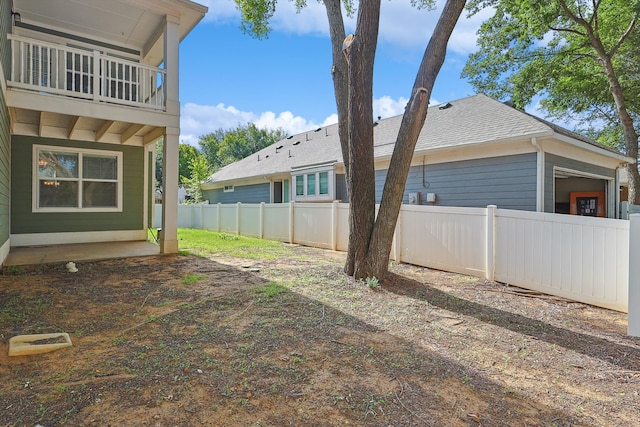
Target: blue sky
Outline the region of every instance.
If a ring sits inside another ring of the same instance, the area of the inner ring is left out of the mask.
[[[251,121],[259,126],[274,129],[280,127],[291,134],[337,122],[331,75],[331,52],[326,13],[321,3],[310,0],[308,7],[297,13],[291,1],[281,0],[272,22],[272,31],[268,39],[257,40],[240,31],[240,17],[232,0],[195,0],[209,7],[209,13],[181,44],[180,59],[181,142],[197,145],[198,137],[221,128],[228,129]],[[440,12],[444,0],[438,0],[438,7],[435,11],[418,10],[411,7],[409,0],[383,0],[378,48],[374,72],[374,116],[389,117],[403,112],[421,59]],[[475,91],[459,76],[469,54],[475,50],[476,32],[481,22],[490,16],[488,11],[469,19],[464,11],[450,40],[447,57],[435,85],[431,102],[437,104],[473,95]],[[347,21],[347,32],[354,32],[355,18]]]

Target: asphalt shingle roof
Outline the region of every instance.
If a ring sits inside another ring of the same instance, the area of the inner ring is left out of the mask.
[[[483,94],[480,94],[436,106],[430,107],[425,125],[418,139],[415,151],[422,152],[436,149],[456,147],[510,139],[549,136],[558,133],[606,149],[596,142],[500,102]],[[319,164],[342,163],[342,157],[338,133],[338,124],[301,133],[280,141],[239,161],[222,168],[211,176],[209,183],[224,182],[245,178],[264,176],[291,171],[297,168]],[[374,152],[376,158],[390,157],[392,153],[402,118],[401,115],[381,120],[374,128]]]

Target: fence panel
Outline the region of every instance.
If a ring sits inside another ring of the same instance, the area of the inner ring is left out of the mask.
[[[399,228],[400,236],[400,261],[422,266],[467,274],[484,278],[486,265],[486,209],[478,208],[457,208],[404,205],[401,210],[401,215]]]
[[[237,204],[232,204],[230,205],[220,205],[220,231],[230,233],[238,233],[237,224]]]
[[[238,206],[240,210],[239,215],[239,231],[238,233],[244,236],[255,237],[260,238],[261,220],[260,211],[261,205],[257,204],[243,204]]]
[[[331,248],[332,212],[332,204],[326,203],[295,203],[294,210],[294,243],[310,246],[324,248]]]
[[[178,205],[178,215],[177,224],[179,228],[194,228],[193,223],[193,205]]]
[[[586,303],[623,311],[627,311],[628,299],[628,269],[629,221],[620,220],[528,212],[498,209],[496,213],[495,264],[495,280],[513,285]]]
[[[336,229],[337,245],[336,250],[345,252],[348,250],[349,230],[349,203],[339,203],[337,207],[337,217],[336,221],[337,231]]]
[[[263,237],[266,239],[270,239],[285,242],[289,242],[289,204],[270,204],[265,205],[263,221]]]
[[[202,220],[202,225],[204,229],[217,231],[218,221],[218,205],[203,205],[202,208],[203,215]]]

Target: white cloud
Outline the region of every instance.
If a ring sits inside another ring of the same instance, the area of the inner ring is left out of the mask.
[[[181,113],[181,130],[180,141],[198,147],[198,140],[200,136],[213,132],[219,129],[231,129],[251,122],[262,128],[274,129],[281,128],[291,134],[300,133],[310,129],[316,128],[321,125],[296,115],[289,111],[278,113],[268,111],[257,114],[252,112],[243,112],[232,106],[227,106],[221,103],[214,106],[188,103],[183,106]],[[333,115],[325,120],[322,125],[328,124]]]
[[[404,113],[405,107],[408,101],[409,100],[401,96],[397,101],[388,96],[384,96],[378,99],[374,99],[373,104],[373,109],[374,117],[378,117],[385,118],[392,117]]]
[[[258,113],[241,111],[232,106],[227,106],[221,103],[215,106],[187,103],[182,107],[181,116],[181,130],[180,141],[198,147],[198,140],[200,136],[213,132],[219,129],[231,129],[251,122],[262,128],[274,129],[281,128],[290,134],[295,134],[319,127],[337,123],[338,119],[337,114],[334,113],[328,116],[320,123],[309,120],[288,111],[277,113],[270,111]],[[374,117],[380,116],[384,118],[402,114],[408,100],[402,97],[395,100],[387,95],[373,101],[374,111]]]
[[[209,8],[204,20],[214,22],[220,22],[239,19],[240,15],[236,7],[235,1],[231,0],[197,0],[197,2]]]

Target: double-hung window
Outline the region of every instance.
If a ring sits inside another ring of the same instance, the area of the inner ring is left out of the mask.
[[[66,212],[83,211],[106,212],[122,212],[122,152],[73,149],[58,147],[34,146],[34,170],[33,207],[35,212]]]

